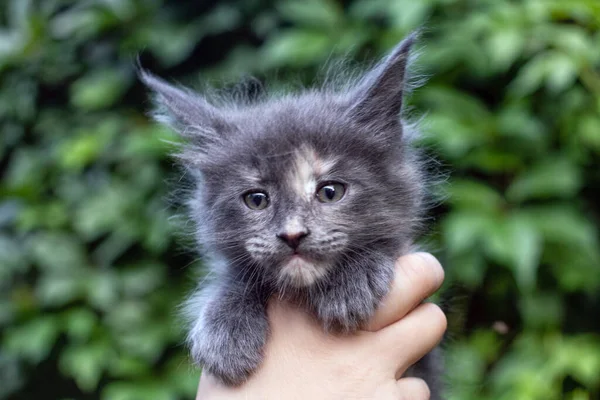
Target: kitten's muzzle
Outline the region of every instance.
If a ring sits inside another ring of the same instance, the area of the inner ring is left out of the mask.
[[[302,240],[310,234],[309,229],[301,231],[293,232],[283,232],[276,235],[278,239],[282,240],[284,242],[291,248],[296,251]]]

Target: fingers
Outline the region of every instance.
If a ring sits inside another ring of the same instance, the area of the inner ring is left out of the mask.
[[[412,365],[440,343],[447,326],[447,320],[441,309],[433,303],[423,303],[399,321],[382,329],[374,334],[378,339],[377,343],[380,348],[381,354],[385,354],[388,362],[396,368],[396,376],[400,376]]]
[[[436,291],[442,284],[444,277],[444,272],[440,264],[435,257],[427,253],[413,253],[399,258],[396,263],[395,278],[389,293],[383,300],[376,313],[366,329],[370,331],[377,331],[399,320],[424,300]]]
[[[398,399],[403,400],[426,400],[430,399],[430,390],[426,382],[421,379],[417,378],[410,377],[408,378],[403,378],[397,381],[397,387],[399,395]]]

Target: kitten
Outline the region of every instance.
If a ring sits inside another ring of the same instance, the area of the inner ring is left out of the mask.
[[[423,207],[424,180],[416,152],[411,146],[415,128],[400,119],[406,83],[406,71],[415,34],[399,44],[385,59],[359,79],[343,88],[324,87],[272,98],[240,100],[207,99],[187,89],[173,86],[141,70],[141,78],[154,93],[157,106],[156,119],[171,126],[187,139],[187,145],[178,156],[186,169],[196,177],[196,188],[188,204],[197,229],[197,240],[206,255],[211,280],[191,296],[185,307],[192,323],[188,339],[194,361],[228,385],[240,385],[259,367],[269,332],[266,305],[272,294],[284,297],[299,304],[313,313],[328,331],[351,334],[370,320],[393,280],[395,259],[410,251]],[[430,383],[433,398],[437,398],[438,363],[429,356],[416,365],[413,372]]]

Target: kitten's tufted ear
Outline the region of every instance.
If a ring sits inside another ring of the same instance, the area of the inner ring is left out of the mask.
[[[351,113],[359,122],[371,124],[383,124],[387,125],[398,121],[402,106],[403,97],[407,79],[407,69],[412,47],[418,36],[418,32],[414,32],[393,49],[391,53],[361,79],[353,94]]]
[[[153,91],[156,108],[152,115],[156,120],[169,126],[175,130],[181,135],[195,144],[202,145],[215,140],[220,131],[225,125],[225,120],[218,109],[210,104],[206,99],[189,89],[174,86],[140,68],[139,76],[143,83]]]

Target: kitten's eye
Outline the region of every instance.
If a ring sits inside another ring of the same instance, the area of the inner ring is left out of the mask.
[[[261,210],[267,207],[269,203],[269,199],[267,194],[259,191],[249,192],[243,195],[243,199],[245,203],[250,209],[257,210]]]
[[[345,192],[345,187],[343,184],[336,182],[329,182],[319,187],[317,191],[316,196],[319,201],[325,203],[330,203],[339,201],[344,196]]]

